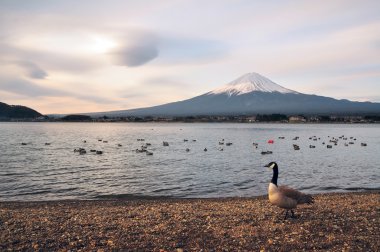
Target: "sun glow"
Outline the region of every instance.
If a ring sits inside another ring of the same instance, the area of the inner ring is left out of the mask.
[[[91,40],[91,42],[88,48],[91,52],[98,53],[106,53],[108,52],[117,46],[117,43],[111,39],[106,37],[98,36],[94,36]]]
[[[47,34],[39,36],[29,37],[24,37],[19,40],[16,44],[21,47],[34,49],[43,45],[44,50],[52,52],[58,52],[68,54],[103,54],[108,52],[114,48],[118,45],[116,41],[109,37],[103,35],[93,34],[74,34]]]

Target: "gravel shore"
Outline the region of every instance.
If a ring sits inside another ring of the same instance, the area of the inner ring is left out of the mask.
[[[315,204],[296,208],[297,219],[283,220],[283,211],[269,203],[266,197],[213,199],[138,199],[79,201],[25,202],[0,202],[0,251],[12,250],[75,251],[108,251],[112,250],[135,251],[282,251],[380,251],[380,192],[369,192],[365,193],[336,193],[315,195]]]

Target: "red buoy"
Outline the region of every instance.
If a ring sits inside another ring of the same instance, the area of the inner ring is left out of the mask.
[[[268,140],[268,144],[273,144],[274,142],[274,140]]]

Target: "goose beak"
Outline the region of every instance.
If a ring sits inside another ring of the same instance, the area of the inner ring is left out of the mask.
[[[263,167],[265,167],[269,168],[270,166],[270,164],[268,164]]]

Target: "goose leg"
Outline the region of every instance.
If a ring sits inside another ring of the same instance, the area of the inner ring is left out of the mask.
[[[291,218],[297,218],[295,215],[294,211],[292,209],[291,211]]]
[[[284,220],[286,220],[288,215],[288,209],[287,211],[286,209],[285,214]]]

